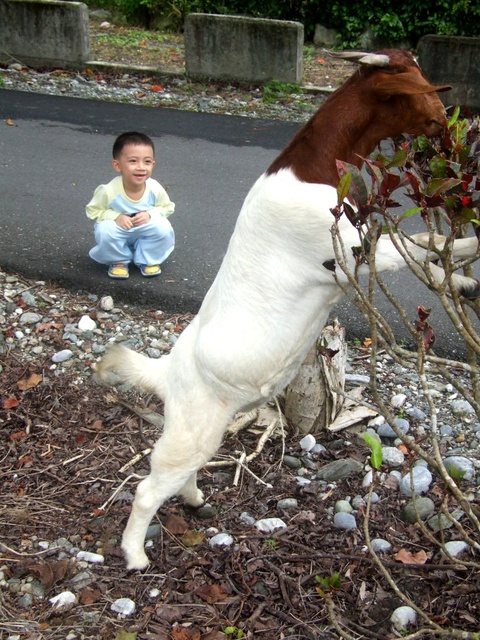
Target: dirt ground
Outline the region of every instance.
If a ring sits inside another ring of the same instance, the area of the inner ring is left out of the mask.
[[[165,34],[162,38],[148,37],[148,33],[143,37],[133,37],[129,29],[111,24],[107,27],[102,27],[100,21],[91,22],[91,33],[90,56],[92,60],[97,60],[135,66],[141,65],[158,68],[171,72],[183,73],[185,69],[185,51],[183,35]],[[356,66],[349,62],[337,59],[331,56],[323,48],[315,46],[308,42],[304,48],[304,69],[303,84],[321,87],[329,86],[338,87],[352,74]]]
[[[366,534],[390,540],[393,549],[382,559],[393,580],[442,630],[454,626],[478,632],[480,576],[472,563],[451,564],[416,526],[405,522],[400,515],[405,502],[394,488],[382,483],[375,487],[380,500],[357,516],[358,528],[349,532],[335,527],[331,521],[336,500],[365,493],[361,471],[335,483],[298,484],[298,471],[282,462],[285,453],[299,459],[311,476],[329,461],[350,458],[363,464],[369,455],[365,445],[357,444],[354,433],[326,434],[318,438],[327,450],[307,461],[299,446],[301,435],[291,428],[272,437],[246,470],[235,465],[202,470],[198,480],[210,507],[196,512],[173,499],[165,504],[154,519],[158,531],[148,552],[152,565],[144,572],[127,572],[119,545],[138,478],[149,472],[146,452],[161,430],[131,407],[136,406],[162,414],[162,407],[155,398],[115,392],[98,385],[90,374],[94,357],[86,359],[81,370],[71,369],[56,378],[47,353],[64,348],[63,329],[86,312],[96,319],[97,306],[87,297],[44,285],[41,296],[65,300],[53,320],[39,328],[46,353],[28,362],[23,352],[11,346],[1,358],[0,434],[2,502],[0,509],[0,594],[1,602],[0,637],[27,640],[94,640],[221,640],[240,637],[293,640],[348,638],[386,640],[394,637],[389,618],[394,609],[403,604],[383,572],[379,570],[366,547]],[[237,436],[227,438],[214,461],[223,462],[254,452],[264,429],[255,423]],[[286,528],[262,534],[241,516],[246,512],[255,519],[271,517],[283,518]],[[104,563],[84,565],[63,550],[65,544],[104,555]],[[49,599],[65,590],[74,592],[78,601],[69,611],[55,611]],[[12,581],[41,590],[27,607],[20,604],[21,592],[12,591]],[[154,311],[131,309],[131,321],[145,329],[155,323]],[[210,547],[211,528],[232,535],[233,545],[227,548]],[[110,610],[117,598],[131,598],[136,610],[128,618]],[[8,315],[2,332],[6,340],[16,332],[15,315]],[[291,511],[277,506],[282,498],[295,498],[299,505]],[[351,362],[362,362],[369,353],[359,346]],[[444,499],[440,482],[433,492],[439,504]],[[189,322],[188,318],[172,319],[179,331]],[[438,637],[430,630],[420,637]]]

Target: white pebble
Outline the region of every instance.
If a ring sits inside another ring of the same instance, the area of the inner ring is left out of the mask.
[[[364,477],[362,483],[362,487],[366,488],[371,486],[371,485],[373,481],[373,471],[371,470],[367,472],[367,473]]]
[[[68,610],[73,607],[77,603],[77,599],[76,595],[69,591],[65,591],[49,599],[49,601],[53,606],[54,610],[59,611],[64,611]]]
[[[300,441],[300,446],[303,450],[308,452],[312,450],[316,443],[315,437],[311,434],[307,434],[307,435],[303,437]]]
[[[255,523],[255,527],[261,532],[266,533],[271,533],[278,529],[286,528],[287,526],[285,522],[279,518],[263,518],[265,519],[260,519]]]
[[[111,610],[122,615],[127,616],[131,615],[135,611],[136,607],[135,602],[128,598],[120,598],[113,602],[111,606]]]
[[[410,624],[415,624],[417,617],[417,615],[414,609],[408,606],[401,606],[396,609],[392,614],[390,620],[392,624],[397,631],[401,631],[407,628]]]
[[[445,549],[452,557],[456,557],[460,555],[468,549],[469,545],[464,541],[450,541],[445,544]]]
[[[218,533],[209,540],[209,546],[214,547],[221,546],[228,547],[232,545],[234,541],[233,537],[229,534],[225,533]]]
[[[305,486],[311,484],[311,480],[308,479],[300,476],[296,476],[296,481],[299,486]]]
[[[92,330],[96,328],[96,323],[91,317],[87,315],[83,315],[80,319],[78,323],[78,327],[82,332],[89,331],[94,331]]]
[[[103,563],[104,561],[104,556],[99,554],[94,553],[85,551],[79,551],[77,555],[77,559],[85,561],[91,563]]]
[[[255,523],[255,518],[254,518],[247,512],[242,512],[240,515],[240,520],[245,524],[250,525],[254,525]]]
[[[52,362],[57,363],[65,362],[73,356],[73,352],[67,348],[56,353],[52,356]]]
[[[404,394],[400,393],[401,394],[397,394],[392,397],[390,402],[392,407],[397,408],[401,408],[405,403],[408,397]]]
[[[103,296],[100,301],[100,308],[105,311],[111,311],[114,307],[114,302],[112,297],[110,296]]]

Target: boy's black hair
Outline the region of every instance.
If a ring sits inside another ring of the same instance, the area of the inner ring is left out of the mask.
[[[144,145],[151,146],[154,156],[155,154],[155,149],[154,144],[151,138],[147,135],[139,132],[132,131],[130,132],[125,132],[119,135],[113,144],[113,148],[112,153],[114,159],[117,159],[120,155],[125,145],[129,144],[138,145]]]

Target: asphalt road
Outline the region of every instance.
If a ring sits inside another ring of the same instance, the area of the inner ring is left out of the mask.
[[[2,122],[0,141],[0,264],[5,270],[22,274],[27,277],[55,282],[72,290],[112,296],[117,301],[178,313],[196,312],[219,268],[243,200],[252,184],[298,129],[298,124],[77,99],[6,90],[0,90],[0,118]],[[111,164],[111,149],[114,139],[121,131],[142,130],[155,140],[157,161],[154,175],[168,191],[177,211],[170,219],[176,232],[176,249],[162,268],[162,277],[146,280],[133,268],[129,281],[113,281],[107,277],[105,268],[91,261],[87,253],[93,243],[93,224],[85,217],[84,209],[97,185],[115,176]],[[445,315],[431,295],[413,277],[404,271],[385,278],[412,319],[418,304],[433,308],[438,352],[457,357],[463,351]],[[347,328],[348,337],[363,338],[369,330],[351,302],[347,301],[338,306],[336,315]],[[378,307],[388,318],[400,338],[406,336],[395,313],[380,301]]]

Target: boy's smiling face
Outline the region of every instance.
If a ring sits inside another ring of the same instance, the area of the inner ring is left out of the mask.
[[[155,162],[154,153],[152,147],[148,145],[140,144],[136,145],[132,144],[126,144],[117,158],[113,159],[112,164],[114,170],[121,174],[125,188],[134,191],[138,191],[140,186],[144,185],[147,179],[151,177]]]

